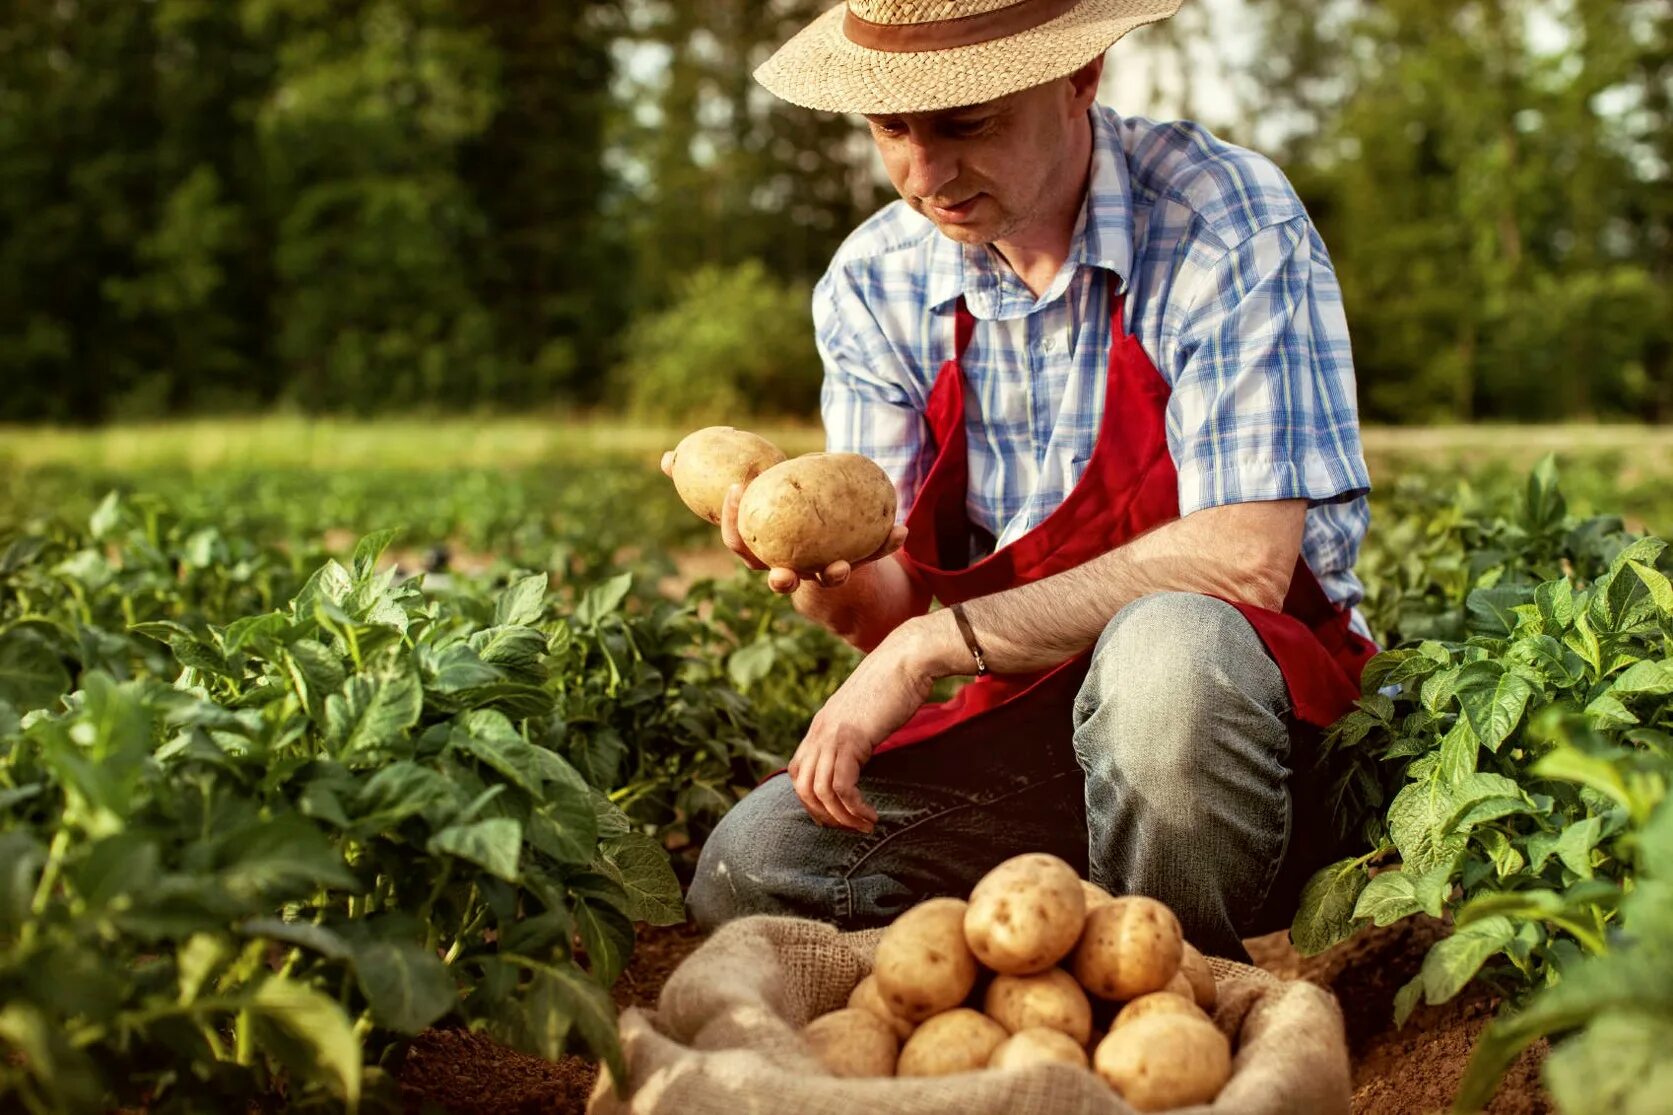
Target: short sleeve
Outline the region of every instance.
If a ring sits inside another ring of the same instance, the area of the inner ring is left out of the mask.
[[[813,315],[817,347],[824,367],[821,408],[828,452],[856,452],[873,460],[889,475],[897,490],[897,517],[903,521],[927,471],[929,447],[921,401],[915,398],[911,378],[867,305],[860,287],[838,267],[833,267],[814,288]]]
[[[1178,469],[1180,515],[1209,507],[1251,501],[1306,499],[1311,506],[1348,502],[1368,493],[1370,486],[1359,435],[1355,378],[1340,291],[1322,243],[1308,218],[1302,216],[1258,230],[1231,248],[1206,271],[1181,325],[1174,354],[1167,420],[1168,443]]]

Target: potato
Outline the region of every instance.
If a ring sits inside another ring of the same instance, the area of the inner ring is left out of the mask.
[[[1204,1021],[1210,1021],[1209,1016],[1188,996],[1182,996],[1171,991],[1161,991],[1139,996],[1126,1004],[1116,1016],[1111,1027],[1112,1031],[1137,1020],[1155,1014],[1177,1014],[1197,1018]]]
[[[734,484],[749,485],[758,475],[786,460],[786,455],[771,443],[757,435],[727,426],[716,426],[695,431],[681,440],[673,451],[672,478],[680,498],[694,512],[711,523],[719,524],[727,490]]]
[[[896,520],[896,491],[882,468],[861,455],[848,453],[812,453],[782,462],[766,470],[747,486],[739,508],[739,532],[752,553],[767,565],[814,573],[839,560],[854,563],[873,555],[887,540]]]
[[[1060,1031],[1084,1046],[1089,1040],[1092,1021],[1092,1009],[1085,993],[1069,973],[1058,967],[1043,973],[1027,976],[998,975],[988,987],[984,1001],[984,1011],[1013,1035],[1030,1028],[1045,1028]]]
[[[867,1010],[846,1008],[817,1017],[804,1028],[803,1035],[818,1059],[832,1075],[847,1077],[892,1076],[895,1072],[899,1041],[888,1025]]]
[[[1183,955],[1182,953],[1181,966],[1168,981],[1162,990],[1179,996],[1194,1003],[1195,999],[1195,992],[1188,977],[1183,970]]]
[[[1179,968],[1183,942],[1178,919],[1164,904],[1143,896],[1125,896],[1093,910],[1086,918],[1085,928],[1074,953],[1073,972],[1084,988],[1091,994],[1110,1000],[1127,1000],[1164,988]]]
[[[1043,1063],[1066,1063],[1085,1068],[1090,1066],[1085,1049],[1070,1036],[1058,1030],[1036,1027],[1017,1031],[995,1050],[988,1063],[989,1069],[1021,1068]]]
[[[986,1067],[993,1053],[1008,1037],[1003,1027],[983,1014],[968,1008],[957,1008],[936,1015],[919,1026],[901,1049],[897,1066],[898,1076],[937,1076],[977,1070]]]
[[[891,1013],[915,1023],[962,1004],[975,985],[979,967],[964,938],[963,923],[968,904],[962,899],[943,897],[923,901],[898,917],[884,932],[876,950],[873,973],[885,1004]]]
[[[1217,992],[1214,976],[1203,954],[1188,942],[1184,942],[1180,971],[1190,983],[1195,1003],[1206,1012],[1213,1012],[1217,1002]]]
[[[1046,853],[1031,853],[1010,858],[986,873],[972,890],[964,924],[966,938],[977,959],[994,971],[1006,975],[1025,975],[1049,970],[1075,947],[1085,920],[1085,899],[1077,873],[1062,859]]]
[[[1102,888],[1087,880],[1081,880],[1080,883],[1085,901],[1085,908],[1089,912],[1098,906],[1106,905],[1113,901],[1114,897]]]
[[[1230,1043],[1210,1021],[1176,1014],[1153,1014],[1112,1031],[1095,1049],[1092,1068],[1136,1110],[1150,1112],[1213,1101],[1231,1075]]]
[[[848,999],[848,1007],[866,1010],[888,1024],[900,1040],[904,1041],[915,1029],[914,1023],[895,1015],[889,1008],[878,987],[875,975],[867,975],[856,987]]]

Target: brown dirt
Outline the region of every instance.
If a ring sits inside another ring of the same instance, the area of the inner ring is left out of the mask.
[[[1331,989],[1342,1003],[1354,1074],[1355,1115],[1428,1115],[1448,1111],[1474,1042],[1499,1005],[1489,990],[1473,987],[1446,1005],[1419,1007],[1403,1029],[1395,1030],[1392,1020],[1394,994],[1419,968],[1427,948],[1446,931],[1438,921],[1420,918],[1365,932],[1316,958],[1299,957],[1281,932],[1247,942],[1256,964],[1286,978],[1304,978]],[[402,1095],[409,1113],[427,1110],[482,1115],[581,1115],[596,1077],[596,1066],[581,1057],[568,1057],[554,1063],[516,1053],[478,1035],[451,1030],[426,1032],[412,1045],[401,1073]],[[642,927],[633,962],[613,990],[618,1006],[652,1007],[664,979],[702,940],[694,926]],[[1517,1060],[1487,1110],[1492,1115],[1545,1115],[1554,1110],[1538,1079],[1546,1047],[1543,1042]]]

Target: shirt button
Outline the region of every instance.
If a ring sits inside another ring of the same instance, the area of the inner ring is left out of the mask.
[[[1042,350],[1049,353],[1057,351],[1057,341],[1055,337],[1047,337],[1042,342]]]

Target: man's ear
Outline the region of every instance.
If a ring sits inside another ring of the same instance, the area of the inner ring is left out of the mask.
[[[1071,110],[1076,113],[1085,112],[1096,99],[1100,86],[1105,56],[1099,55],[1069,76],[1071,91]]]

